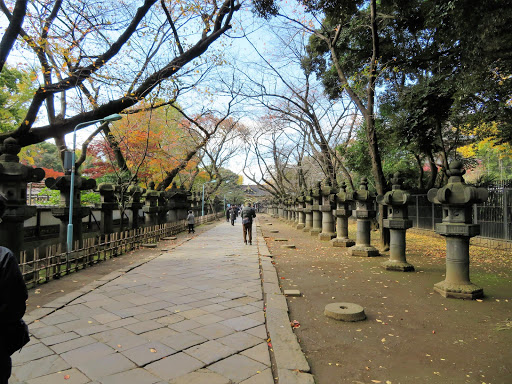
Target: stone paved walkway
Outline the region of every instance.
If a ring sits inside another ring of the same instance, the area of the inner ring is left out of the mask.
[[[44,384],[64,383],[139,384],[164,383],[187,384],[272,384],[278,373],[278,366],[272,373],[264,308],[264,285],[275,291],[270,301],[280,303],[271,317],[278,320],[271,327],[289,332],[283,337],[276,335],[277,348],[283,350],[284,361],[283,382],[312,382],[312,375],[307,375],[306,379],[285,375],[284,370],[300,372],[294,365],[297,361],[305,372],[309,367],[296,344],[286,314],[287,310],[284,298],[276,288],[278,282],[265,245],[258,227],[253,229],[258,233],[253,246],[243,245],[240,222],[234,227],[225,222],[169,251],[162,251],[162,255],[148,262],[124,271],[117,271],[83,288],[30,313],[26,316],[33,339],[21,352],[13,355],[13,374],[10,383]],[[262,272],[268,277],[262,285]]]

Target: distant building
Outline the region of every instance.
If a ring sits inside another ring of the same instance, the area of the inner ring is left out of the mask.
[[[244,200],[247,204],[249,202],[253,204],[253,206],[259,210],[261,207],[265,206],[267,201],[271,199],[271,194],[261,188],[257,185],[242,185],[241,187],[244,194]]]

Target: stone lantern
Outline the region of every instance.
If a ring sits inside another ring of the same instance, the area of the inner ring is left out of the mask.
[[[298,222],[296,226],[296,229],[301,230],[305,228],[305,215],[304,211],[305,205],[305,195],[303,191],[302,191],[298,197],[297,200],[297,208]]]
[[[60,220],[60,233],[59,240],[61,244],[66,244],[67,240],[67,235],[69,220],[71,179],[71,175],[66,175],[55,178],[46,178],[45,185],[51,189],[60,191],[60,206],[52,208],[52,215]],[[73,213],[72,211],[73,237],[74,241],[79,241],[79,245],[82,246],[82,219],[90,213],[90,207],[81,207],[81,191],[95,189],[97,182],[93,179],[87,179],[78,175],[74,180]]]
[[[486,201],[488,196],[488,191],[483,188],[477,188],[466,185],[462,176],[465,172],[460,161],[455,161],[450,164],[447,173],[449,177],[448,183],[442,188],[428,190],[428,200],[436,204],[442,204],[443,218],[441,223],[436,224],[436,233],[446,237],[446,269],[445,280],[434,285],[434,289],[444,297],[468,299],[475,299],[483,297],[483,289],[472,283],[469,277],[469,242],[470,238],[479,234],[481,227],[477,224],[472,224],[472,205]]]
[[[178,219],[178,212],[177,197],[179,190],[174,182],[173,182],[170,189],[166,190],[165,192],[168,204],[169,214],[169,218],[170,222],[176,222]],[[194,193],[187,197],[190,202],[191,207],[193,207],[194,213],[196,217],[200,215],[199,214],[201,209],[200,196],[198,201],[196,194]]]
[[[390,229],[390,259],[382,264],[385,269],[390,270],[407,272],[414,271],[414,266],[407,262],[405,253],[406,247],[406,230],[412,227],[412,221],[408,219],[408,204],[411,198],[409,193],[401,189],[402,185],[398,171],[391,180],[392,184],[392,190],[382,195],[377,196],[378,203],[387,207],[387,218],[383,220],[383,226]]]
[[[168,200],[165,191],[157,191],[158,205],[158,220],[157,224],[165,224],[167,221],[167,212],[169,211],[170,207],[168,204]],[[155,190],[154,182],[150,182],[154,185],[152,185],[153,190]]]
[[[273,212],[272,217],[275,218],[279,218],[279,200],[278,198],[274,198],[272,201],[273,207]]]
[[[109,183],[102,183],[97,186],[97,189],[101,197],[101,202],[98,206],[101,210],[101,217],[100,230],[102,235],[108,234],[114,232],[113,219],[113,211],[118,209],[118,201],[116,196],[119,192],[120,186]]]
[[[350,248],[351,255],[356,256],[365,256],[369,257],[374,256],[380,256],[379,252],[375,247],[371,246],[371,219],[376,216],[376,212],[373,206],[375,194],[368,190],[368,185],[367,178],[363,177],[361,180],[359,189],[349,194],[349,199],[356,201],[356,208],[353,213],[357,220],[357,224],[356,245]]]
[[[4,246],[10,249],[19,261],[19,256],[24,240],[24,221],[36,214],[36,207],[28,206],[26,202],[27,200],[27,183],[41,181],[45,175],[44,169],[30,167],[19,163],[18,153],[22,149],[14,138],[7,138],[0,146],[0,192],[4,194],[7,200],[5,213],[0,223],[0,245]]]
[[[158,224],[158,215],[160,208],[158,203],[159,195],[161,192],[154,190],[155,184],[154,182],[149,182],[148,189],[144,195],[145,204],[142,209],[145,214],[145,221],[147,226],[154,226]]]
[[[322,220],[322,231],[318,236],[321,241],[329,241],[333,239],[336,235],[334,232],[334,226],[333,209],[334,209],[336,189],[331,185],[330,179],[326,179],[325,185],[321,189],[321,203],[320,208]]]
[[[126,194],[129,200],[126,204],[126,209],[131,210],[132,214],[132,219],[131,228],[134,229],[140,228],[139,211],[143,206],[141,199],[146,189],[140,187],[134,183],[127,188]]]
[[[321,233],[322,229],[322,214],[320,210],[322,196],[321,193],[321,182],[317,182],[316,188],[312,189],[311,198],[312,196],[312,207],[311,205],[312,213],[312,227],[310,231],[311,236],[317,236]]]
[[[190,206],[188,199],[190,192],[186,190],[185,189],[184,185],[182,183],[178,189],[175,197],[178,219],[181,220],[186,219]]]
[[[353,202],[349,197],[346,191],[347,186],[345,182],[342,182],[339,192],[336,196],[337,198],[337,208],[335,212],[336,214],[337,223],[336,225],[337,237],[331,241],[332,245],[336,247],[351,247],[356,243],[352,240],[348,238],[348,218],[352,215],[352,211],[351,206]]]
[[[305,206],[303,212],[304,212],[305,220],[305,225],[303,231],[304,232],[310,232],[312,225],[313,220],[312,215],[312,196],[311,198],[312,193],[312,189],[308,190],[310,191],[305,191],[304,194]]]

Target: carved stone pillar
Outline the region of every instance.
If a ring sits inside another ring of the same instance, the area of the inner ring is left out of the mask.
[[[337,208],[335,212],[336,216],[337,223],[336,228],[337,233],[337,237],[331,241],[332,245],[336,247],[352,247],[356,243],[348,237],[348,218],[352,215],[352,211],[351,207],[353,202],[349,197],[346,191],[346,184],[344,181],[341,185],[339,192],[336,196],[337,198]]]
[[[472,224],[472,205],[486,201],[488,197],[488,191],[483,188],[477,188],[466,185],[462,176],[465,172],[460,161],[455,161],[450,164],[447,173],[449,177],[448,183],[442,188],[429,190],[428,195],[429,201],[442,205],[443,213],[443,219],[441,223],[436,224],[436,232],[446,238],[446,269],[445,280],[434,285],[434,289],[444,297],[468,299],[475,299],[483,297],[483,289],[472,283],[469,274],[469,242],[470,238],[479,234],[480,230],[480,224]]]
[[[380,256],[379,251],[371,245],[371,219],[376,216],[376,212],[372,205],[376,195],[368,190],[368,183],[366,177],[363,177],[361,181],[359,190],[353,192],[348,196],[356,202],[356,209],[353,213],[357,220],[357,226],[356,245],[350,248],[351,255],[356,256]]]
[[[36,207],[28,206],[26,202],[27,198],[27,182],[37,182],[43,179],[45,175],[44,170],[40,168],[33,168],[19,163],[18,153],[21,149],[16,140],[12,138],[7,138],[0,146],[0,191],[4,194],[7,199],[7,205],[5,213],[0,223],[0,245],[4,246],[10,249],[16,257],[18,261],[24,240],[24,221],[36,214]]]

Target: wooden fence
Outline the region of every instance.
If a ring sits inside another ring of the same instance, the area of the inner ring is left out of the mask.
[[[139,248],[144,244],[157,243],[161,238],[175,235],[185,230],[187,226],[185,219],[176,222],[124,231],[82,240],[82,247],[79,247],[79,241],[75,242],[75,249],[70,252],[62,252],[62,244],[47,247],[43,256],[36,248],[30,258],[26,251],[21,252],[19,265],[27,287],[32,287],[80,270],[97,263],[126,253]],[[215,220],[218,215],[212,214],[196,218],[196,225]]]

